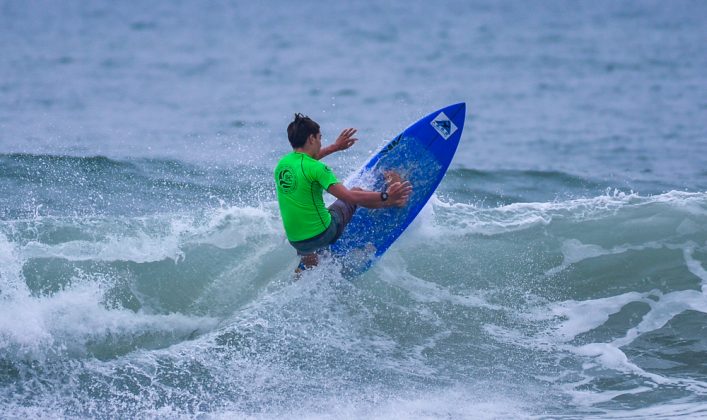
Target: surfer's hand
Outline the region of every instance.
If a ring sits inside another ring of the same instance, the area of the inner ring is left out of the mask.
[[[396,172],[392,170],[388,170],[383,172],[386,185],[390,185],[396,182],[402,182],[402,179],[400,175]]]
[[[411,183],[407,181],[397,182],[390,184],[387,191],[388,195],[388,206],[393,206],[402,207],[406,205],[409,198],[412,193],[412,187]]]
[[[354,128],[347,128],[342,131],[336,140],[334,144],[337,150],[339,151],[347,149],[353,145],[358,139],[352,136],[358,131]]]

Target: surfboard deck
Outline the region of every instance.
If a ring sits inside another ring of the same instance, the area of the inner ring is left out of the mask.
[[[382,191],[385,187],[385,172],[392,171],[400,175],[403,180],[411,181],[413,192],[407,205],[401,208],[396,207],[379,209],[358,208],[342,235],[331,247],[332,255],[341,261],[346,275],[353,276],[363,274],[393,243],[417,216],[434,192],[444,176],[450,164],[458,146],[465,121],[466,107],[465,103],[458,103],[433,112],[414,123],[386,144],[359,169],[343,182],[348,188],[359,187],[367,190]]]

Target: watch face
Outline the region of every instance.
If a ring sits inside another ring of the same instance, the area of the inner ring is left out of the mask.
[[[388,198],[388,193],[386,192],[382,192],[381,195],[381,199],[382,201],[386,201]]]

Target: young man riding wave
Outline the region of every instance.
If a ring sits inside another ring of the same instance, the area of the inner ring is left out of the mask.
[[[384,192],[367,191],[357,188],[350,189],[341,184],[329,167],[320,161],[324,156],[350,148],[357,140],[354,136],[357,130],[353,128],[344,129],[333,144],[322,149],[320,126],[310,118],[298,113],[287,128],[288,138],[293,151],[280,159],[274,171],[278,202],[287,238],[301,259],[297,271],[308,269],[318,264],[318,251],[323,250],[338,239],[351,219],[358,206],[374,209],[395,206],[402,207],[406,205],[412,191],[411,184],[393,173],[386,174],[387,188]],[[324,189],[338,199],[327,208],[324,204],[323,195]]]

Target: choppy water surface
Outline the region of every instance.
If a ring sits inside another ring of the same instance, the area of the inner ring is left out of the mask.
[[[530,6],[523,2],[256,3],[138,2],[7,2],[0,2],[0,330],[0,406],[8,417],[67,417],[348,418],[707,417],[707,79],[706,8],[703,2],[548,2]],[[360,140],[351,150],[326,159],[342,179],[402,128],[435,109],[462,100],[468,104],[467,128],[449,173],[421,215],[372,270],[352,282],[342,278],[336,261],[329,261],[293,283],[294,252],[285,241],[270,176],[278,157],[289,149],[284,129],[294,112],[304,112],[321,122],[326,143],[346,126],[358,127]]]

